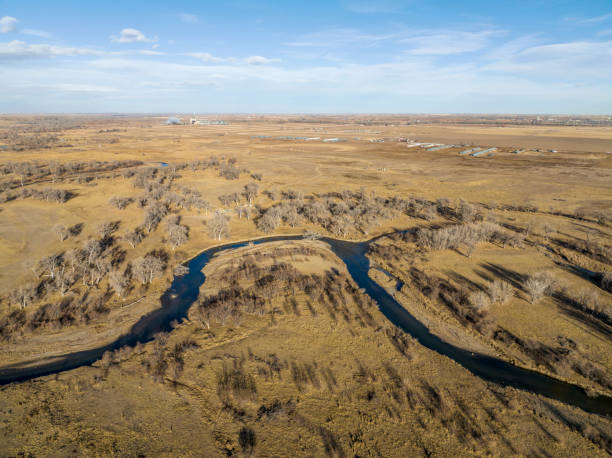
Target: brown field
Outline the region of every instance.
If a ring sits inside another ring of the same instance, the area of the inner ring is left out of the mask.
[[[358,117],[240,116],[227,116],[228,125],[164,125],[165,117],[125,116],[0,116],[0,365],[21,364],[107,344],[128,330],[142,315],[157,308],[178,264],[215,244],[273,234],[301,234],[307,231],[350,240],[367,240],[386,233],[371,246],[369,259],[395,279],[372,269],[370,276],[391,290],[396,278],[404,284],[394,297],[434,333],[457,346],[492,355],[612,397],[612,228],[612,127],[571,126],[411,123],[394,116],[370,126]],[[92,366],[0,387],[0,455],[163,455],[346,456],[495,455],[604,456],[612,452],[612,421],[540,396],[484,382],[451,360],[425,348],[393,326],[353,284],[343,264],[322,243],[306,240],[244,248],[218,256],[203,270],[207,277],[199,297],[205,303],[225,287],[251,291],[265,298],[261,311],[243,309],[231,316],[204,323],[193,305],[188,318],[156,341],[118,351]],[[310,295],[302,282],[282,281],[273,295],[260,290],[259,276],[276,266],[290,265],[296,278],[312,276],[334,294]],[[137,280],[137,259],[155,251],[164,264],[149,284]],[[133,248],[122,236],[142,226],[147,211],[160,204],[165,209],[157,226],[142,230],[143,240]],[[67,252],[84,247],[88,240],[100,241],[100,253],[72,268]],[[230,216],[226,235],[218,240],[209,233],[218,212]],[[186,225],[189,238],[171,247],[168,228]],[[498,147],[491,156],[471,157],[458,152],[474,147]],[[505,281],[509,292],[503,300],[491,300],[494,281]],[[258,268],[234,281],[232,274],[248,259]],[[452,145],[434,152],[398,139]],[[127,283],[121,296],[110,283],[111,274],[120,274]],[[253,181],[259,185],[251,207],[241,192]],[[54,225],[81,226],[61,242]],[[60,257],[53,274],[38,262],[57,253]],[[109,203],[114,196],[133,199],[123,210]],[[24,285],[34,289],[24,308],[18,293]],[[548,282],[540,297],[531,296],[535,280]],[[48,189],[68,192],[66,202],[56,202]],[[219,174],[235,166],[240,177],[229,180]],[[105,236],[97,229],[104,222],[118,222]],[[223,202],[218,197],[238,192],[238,202]],[[55,275],[67,278],[64,290],[56,285]],[[185,204],[189,195],[199,204]]]

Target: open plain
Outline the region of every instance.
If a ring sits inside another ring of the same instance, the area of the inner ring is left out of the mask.
[[[168,124],[165,116],[74,116],[0,116],[0,381],[0,455],[94,455],[217,456],[239,454],[258,456],[444,456],[455,455],[606,456],[612,452],[612,412],[592,413],[572,403],[480,377],[453,359],[424,346],[390,321],[321,237],[368,243],[369,277],[435,336],[460,348],[564,381],[607,403],[612,396],[612,130],[607,120],[597,125],[540,124],[521,121],[427,116],[208,116],[225,124]],[[300,240],[278,240],[217,252],[201,270],[205,277],[185,315],[165,324],[158,333],[106,351],[101,358],[73,369],[13,382],[7,377],[78,352],[106,347],[131,332],[138,321],[162,308],[161,296],[173,297],[172,279],[193,274],[183,264],[212,246],[282,234],[303,236]]]

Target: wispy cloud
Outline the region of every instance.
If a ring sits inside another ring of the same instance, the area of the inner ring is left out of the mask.
[[[230,57],[226,58],[215,56],[210,53],[204,52],[189,52],[183,54],[200,60],[203,62],[212,63],[216,63],[235,62],[236,60]]]
[[[166,55],[167,53],[161,51],[149,50],[141,50],[137,52],[142,55],[155,56],[157,56]]]
[[[15,31],[16,27],[17,19],[11,16],[5,16],[1,18],[0,19],[0,33],[7,33]]]
[[[375,1],[369,0],[371,1],[355,1],[347,2],[344,6],[346,10],[356,13],[364,14],[381,13],[388,13],[397,11],[401,8],[401,4],[396,1],[383,0]]]
[[[70,47],[60,46],[45,44],[29,44],[22,41],[14,40],[10,42],[0,43],[0,60],[19,60],[29,58],[52,58],[64,56],[92,56],[105,54],[104,52],[88,48]]]
[[[47,32],[41,30],[31,29],[24,29],[20,31],[20,32],[27,35],[36,36],[42,38],[50,38],[51,34]]]
[[[284,43],[286,46],[299,47],[328,48],[338,48],[348,46],[371,46],[384,41],[399,37],[398,33],[378,34],[374,34],[364,33],[358,30],[349,28],[333,28],[305,35],[301,37],[297,40]]]
[[[582,17],[568,17],[564,19],[567,21],[574,22],[580,24],[590,24],[602,22],[612,20],[612,13],[607,13],[607,14],[591,17],[586,18]]]
[[[459,54],[477,51],[484,49],[488,45],[491,38],[498,36],[503,32],[492,30],[485,30],[477,32],[466,32],[460,31],[452,32],[440,32],[426,33],[421,35],[399,40],[399,42],[410,47],[406,52],[416,55],[442,55]]]
[[[242,63],[250,65],[262,65],[279,62],[282,60],[276,58],[269,58],[256,55],[247,57],[243,59],[232,57],[219,57],[207,52],[191,52],[183,54],[195,58],[206,63],[227,63],[238,64]]]
[[[267,58],[262,56],[258,56],[254,55],[256,56],[250,56],[244,59],[244,62],[249,65],[263,65],[273,63],[280,62],[280,59],[276,58]]]
[[[125,28],[120,31],[119,35],[111,35],[111,41],[119,43],[146,43],[159,41],[157,37],[151,38],[146,37],[140,30],[132,28]]]
[[[561,43],[532,46],[517,52],[504,55],[499,55],[492,62],[480,68],[484,71],[495,71],[501,73],[519,75],[526,77],[544,77],[549,78],[555,74],[557,79],[571,81],[605,80],[612,71],[612,41],[574,41]]]
[[[197,15],[188,13],[179,13],[178,16],[179,18],[182,22],[194,24],[199,22],[199,19]]]

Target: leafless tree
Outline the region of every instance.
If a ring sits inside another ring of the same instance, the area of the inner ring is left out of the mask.
[[[252,182],[245,185],[244,188],[243,194],[250,208],[252,206],[253,200],[258,195],[259,189],[259,185],[256,183]]]
[[[132,201],[132,199],[131,198],[123,197],[119,197],[115,196],[110,199],[109,203],[117,208],[121,210],[125,209]]]
[[[102,252],[102,246],[99,240],[93,239],[89,239],[84,243],[83,248],[88,264],[92,264]]]
[[[502,304],[506,303],[509,299],[513,296],[514,292],[511,284],[503,280],[496,279],[490,283],[488,287],[488,293],[491,298],[492,302]]]
[[[106,239],[116,231],[118,227],[118,222],[113,222],[107,221],[98,225],[96,229],[98,234],[101,238],[102,239]]]
[[[62,165],[55,161],[54,161],[49,164],[49,170],[51,174],[52,179],[52,183],[55,183],[58,178],[59,180],[59,178],[64,171],[64,169]]]
[[[148,232],[152,232],[158,225],[162,219],[165,215],[167,211],[166,207],[156,201],[147,207],[145,215],[145,219],[144,224]]]
[[[538,301],[546,294],[550,293],[555,283],[555,279],[550,272],[543,271],[529,276],[524,283],[524,288],[528,295],[530,304]]]
[[[70,232],[67,227],[61,224],[56,224],[53,228],[53,230],[57,236],[59,240],[63,242],[65,240],[70,236]]]
[[[143,239],[143,235],[141,231],[137,230],[132,230],[134,231],[129,231],[124,234],[122,238],[133,248],[140,243]]]
[[[221,212],[216,212],[213,218],[208,221],[207,225],[209,232],[210,237],[215,239],[220,240],[225,237],[229,237],[229,217],[225,214]]]
[[[109,259],[102,257],[98,257],[93,263],[89,265],[89,277],[93,284],[98,285],[99,283],[109,271],[111,269],[111,265]]]
[[[55,277],[56,273],[62,264],[63,260],[60,254],[55,254],[40,260],[37,266],[37,271],[48,276],[53,280]]]
[[[277,207],[272,207],[267,209],[257,222],[257,228],[265,233],[271,233],[279,226],[282,221],[282,211]]]
[[[218,197],[219,201],[226,207],[230,205],[230,204],[233,200],[233,196],[230,194],[223,194]]]
[[[10,299],[15,303],[19,304],[20,308],[23,309],[30,305],[32,301],[36,298],[37,293],[37,289],[35,285],[28,283],[30,284],[21,285],[11,292]]]
[[[549,239],[551,234],[555,232],[556,232],[556,227],[549,223],[545,223],[543,226],[543,230],[545,235],[545,237],[547,240]]]
[[[206,200],[205,200],[198,198],[194,201],[194,204],[195,208],[199,210],[203,210],[205,213],[205,215],[208,215],[209,210],[210,212],[211,207],[210,203]]]
[[[203,327],[206,327],[206,329],[210,329],[210,326],[214,317],[213,311],[214,310],[210,307],[205,306],[201,304],[195,308],[194,313],[194,318],[201,323]]]
[[[155,254],[150,253],[142,257],[140,257],[134,260],[132,264],[132,271],[137,279],[144,284],[150,283],[154,279],[162,275],[165,266],[163,260]]]
[[[478,291],[470,294],[469,297],[469,302],[479,314],[485,314],[488,310],[491,302],[488,295],[482,291]]]
[[[67,293],[70,288],[74,283],[75,280],[73,275],[66,269],[63,266],[57,273],[53,281],[53,286],[63,297]]]
[[[127,289],[129,285],[129,280],[125,274],[125,273],[118,270],[113,270],[109,273],[108,280],[109,284],[116,294],[121,298]]]
[[[168,235],[168,242],[171,246],[173,250],[187,241],[189,237],[189,230],[187,226],[179,224],[169,224],[167,229]]]

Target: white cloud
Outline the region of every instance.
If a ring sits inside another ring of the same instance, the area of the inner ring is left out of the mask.
[[[381,13],[388,13],[393,12],[401,8],[399,2],[376,0],[378,1],[367,1],[351,2],[345,5],[345,8],[349,11],[356,13],[364,14]]]
[[[334,28],[313,33],[302,36],[299,40],[285,43],[286,46],[299,47],[330,48],[339,48],[347,46],[372,46],[381,42],[393,39],[398,38],[399,34],[394,33],[384,34],[367,34],[351,28]]]
[[[1,18],[0,19],[0,33],[6,33],[13,32],[16,28],[15,24],[18,22],[16,18],[9,16],[5,16]]]
[[[237,60],[231,57],[227,58],[224,58],[212,55],[212,54],[204,52],[192,52],[183,54],[200,60],[204,62],[216,63],[229,62],[234,62]]]
[[[575,18],[577,17],[566,18],[566,20],[578,23],[579,24],[589,24],[603,22],[612,19],[612,13],[602,15],[588,18]]]
[[[165,52],[150,50],[141,50],[137,52],[142,55],[156,56],[165,55],[167,54]]]
[[[250,56],[246,58],[245,57],[244,62],[250,65],[263,65],[271,63],[280,62],[280,59],[274,58],[268,58],[261,56]]]
[[[497,31],[486,30],[477,32],[464,32],[460,31],[452,32],[441,32],[429,33],[399,40],[400,43],[409,45],[412,48],[405,52],[415,55],[446,55],[466,53],[482,50],[488,45],[491,38],[501,33]]]
[[[605,79],[612,71],[612,41],[577,41],[534,46],[506,55],[499,56],[490,63],[482,67],[482,70],[533,77],[544,77],[570,81],[580,80]]]
[[[0,60],[16,60],[30,58],[53,58],[63,56],[84,56],[88,55],[92,56],[105,54],[103,52],[92,49],[86,48],[68,47],[44,44],[29,44],[22,41],[14,40],[13,41],[0,43]]]
[[[51,36],[52,35],[44,31],[33,29],[24,29],[19,32],[23,33],[23,34],[35,36],[43,38],[50,38]]]
[[[188,13],[179,13],[178,16],[181,21],[187,23],[198,23],[199,19],[197,15]]]
[[[261,56],[254,55],[243,59],[239,59],[234,57],[219,57],[210,53],[202,52],[192,52],[183,54],[200,60],[206,63],[231,63],[235,64],[240,63],[244,63],[250,65],[263,65],[271,63],[280,62],[280,59],[276,58],[268,58]]]
[[[157,37],[152,38],[148,38],[140,31],[136,29],[132,28],[125,28],[121,30],[118,36],[114,35],[111,36],[111,41],[119,43],[146,43],[158,41]]]

